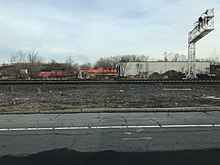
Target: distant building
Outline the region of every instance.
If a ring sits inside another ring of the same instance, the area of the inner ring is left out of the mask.
[[[132,77],[133,76],[141,76],[146,78],[153,73],[158,72],[156,73],[162,74],[168,71],[173,70],[180,72],[184,74],[187,74],[188,70],[188,62],[186,61],[170,62],[169,60],[168,62],[164,61],[146,61],[142,62],[120,62],[116,64],[117,71],[117,75],[120,76]],[[203,62],[196,62],[196,70],[198,74],[209,74],[210,72],[210,62],[206,61],[201,61]]]

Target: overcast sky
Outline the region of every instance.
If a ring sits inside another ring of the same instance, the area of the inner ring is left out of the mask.
[[[0,0],[0,63],[8,62],[11,54],[19,50],[28,51],[34,48],[38,50],[39,54],[47,61],[54,59],[60,62],[64,62],[69,55],[73,56],[76,62],[80,63],[93,62],[101,57],[129,54],[143,54],[153,58],[158,58],[163,59],[163,52],[174,52],[187,55],[187,42],[188,32],[192,30],[194,23],[205,10],[211,8],[215,8],[215,30],[197,43],[197,58],[205,58],[220,55],[220,0]]]

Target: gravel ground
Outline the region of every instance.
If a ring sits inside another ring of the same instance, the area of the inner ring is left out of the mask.
[[[0,85],[0,110],[5,112],[10,111],[37,110],[55,110],[89,108],[158,108],[181,107],[201,107],[220,106],[220,85],[216,84],[209,85],[205,84],[164,84],[157,83],[155,84],[93,84],[85,85],[87,84],[69,85]]]

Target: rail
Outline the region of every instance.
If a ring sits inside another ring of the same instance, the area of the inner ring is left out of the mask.
[[[220,84],[220,80],[200,80],[194,79],[196,80],[185,79],[187,80],[109,80],[105,81],[89,80],[0,80],[0,85],[18,85],[37,84],[54,84],[52,85],[59,84],[133,84],[142,84],[159,83],[187,83],[192,84],[192,83],[196,84],[201,83],[213,83]]]

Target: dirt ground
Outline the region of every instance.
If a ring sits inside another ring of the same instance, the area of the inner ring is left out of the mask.
[[[93,108],[158,108],[181,107],[201,107],[220,106],[220,85],[216,84],[208,85],[210,84],[163,84],[157,83],[155,84],[93,84],[85,85],[87,84],[67,85],[0,85],[0,111],[8,112],[9,111],[24,111],[30,110],[34,111],[43,110],[57,110],[70,109]]]

